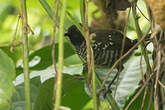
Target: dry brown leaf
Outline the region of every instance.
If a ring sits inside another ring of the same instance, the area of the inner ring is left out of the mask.
[[[156,23],[160,25],[161,28],[165,28],[165,0],[144,0],[151,9]]]
[[[110,10],[124,10],[132,5],[131,4],[128,0],[106,0],[106,5],[110,12]]]

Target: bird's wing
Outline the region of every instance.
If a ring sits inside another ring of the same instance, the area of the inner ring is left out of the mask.
[[[122,45],[123,35],[120,31],[114,30],[110,30],[96,29],[90,28],[90,34],[93,33],[95,33],[95,36],[92,38],[96,44],[102,43],[102,47],[104,45],[109,47],[107,48],[117,49],[121,49]],[[125,47],[130,47],[128,48],[132,47],[132,45],[131,40],[126,37],[125,42],[128,42],[126,43],[125,43]]]

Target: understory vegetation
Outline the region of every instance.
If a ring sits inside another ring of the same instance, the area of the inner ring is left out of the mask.
[[[164,31],[165,27],[165,1],[161,0],[1,0],[0,3],[0,82],[0,110],[165,110],[165,35]],[[120,62],[124,58],[128,55],[121,52],[121,56],[111,68],[98,67],[94,65],[93,52],[91,48],[92,42],[88,27],[98,28],[112,30],[117,30],[123,33],[124,37],[127,37],[133,40],[138,38],[138,42],[128,51],[130,52],[134,51],[125,64],[124,62],[124,69],[118,74],[117,78],[106,95],[104,93],[108,85],[112,80],[118,71],[116,67]],[[72,24],[77,26],[80,31],[84,36],[87,44],[87,64],[85,65],[77,54],[68,37],[64,37],[64,35]],[[147,35],[151,36],[145,40]]]

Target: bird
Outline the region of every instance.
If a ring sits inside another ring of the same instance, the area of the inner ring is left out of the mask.
[[[89,32],[90,34],[94,33],[95,36],[93,37],[92,38],[93,43],[91,45],[93,52],[95,64],[96,65],[104,67],[112,67],[115,62],[116,61],[120,58],[121,54],[122,45],[122,41],[124,37],[124,36],[121,31],[115,30],[111,30],[95,28],[89,27]],[[63,35],[66,36],[68,36],[72,44],[75,48],[76,52],[80,57],[82,59],[83,63],[87,63],[87,59],[86,54],[87,56],[86,47],[86,42],[84,37],[79,30],[75,25],[73,25],[69,27],[67,32]],[[137,43],[137,39],[133,40],[130,39],[126,37],[125,42],[124,51],[123,49],[123,54],[125,53]],[[123,64],[127,61],[133,52],[126,57],[126,58],[121,61],[121,66],[123,69]],[[118,64],[117,69],[119,69],[119,65]]]
[[[90,38],[92,41],[91,46],[93,50],[94,61],[96,69],[95,69],[96,71],[98,66],[101,67],[101,70],[105,68],[111,68],[117,60],[121,57],[122,43],[124,38],[124,34],[121,32],[117,30],[111,29],[112,30],[96,28],[92,27],[89,27],[89,33],[90,35],[93,34],[94,32],[94,36],[91,38]],[[77,53],[85,65],[87,64],[87,58],[86,45],[86,41],[84,37],[77,27],[75,25],[71,25],[73,26],[70,26],[64,36],[68,36],[71,42]],[[111,81],[112,82],[108,82],[108,88],[102,90],[106,90],[104,92],[104,97],[105,97],[107,93],[112,92],[110,88],[111,88],[111,86],[117,78],[117,77],[119,74],[124,68],[124,63],[126,63],[134,51],[131,51],[129,55],[128,55],[116,66],[117,72]],[[132,40],[127,37],[125,39],[125,43],[122,54],[124,54],[128,52],[138,41],[137,39],[133,40]],[[151,34],[147,34],[145,39],[143,39],[147,42],[151,40],[150,39]],[[134,49],[134,50],[139,48],[138,47]],[[97,75],[97,72],[96,73]]]
[[[92,42],[91,46],[93,50],[93,54],[94,58],[95,67],[108,68],[112,67],[115,62],[120,58],[121,54],[122,46],[122,42],[124,37],[123,33],[117,30],[113,30],[101,29],[97,28],[89,27],[89,34],[94,34],[94,37],[90,38],[92,41]],[[71,42],[77,53],[85,65],[87,64],[87,60],[86,41],[84,37],[77,27],[74,25],[73,25],[69,27],[67,32],[63,35],[66,36],[68,36]],[[123,64],[128,60],[131,55],[132,55],[133,51],[129,54],[129,55],[122,60],[116,67],[118,71],[111,81],[108,86],[108,89],[105,90],[104,96],[105,98],[106,94],[110,91],[111,92],[110,88],[113,83],[116,79],[119,74],[124,68]],[[133,40],[130,39],[126,37],[125,40],[125,45],[123,50],[123,54],[129,51],[129,49],[133,47],[137,42],[138,41],[137,39]]]

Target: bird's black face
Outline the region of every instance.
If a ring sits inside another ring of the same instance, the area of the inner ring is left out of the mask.
[[[76,26],[75,25],[71,25],[73,26],[69,27],[67,34],[66,32],[64,36],[68,36],[71,41],[73,45],[77,46],[81,45],[84,40],[85,40],[83,36]]]

